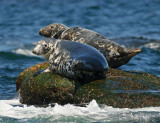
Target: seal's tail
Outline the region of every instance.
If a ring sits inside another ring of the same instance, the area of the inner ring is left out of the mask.
[[[129,48],[128,53],[127,55],[129,60],[133,57],[138,54],[143,50],[141,49],[130,49]]]
[[[129,49],[127,54],[123,56],[126,60],[126,63],[136,55],[140,53],[142,50],[140,49]]]
[[[111,65],[109,62],[109,66],[112,68],[116,68],[120,67],[120,66],[125,64],[129,62],[135,55],[139,54],[142,50],[140,49],[130,49],[127,51],[128,52],[124,54],[117,57],[114,57]]]
[[[143,50],[141,49],[129,49],[128,51],[130,55],[134,56],[138,54]]]

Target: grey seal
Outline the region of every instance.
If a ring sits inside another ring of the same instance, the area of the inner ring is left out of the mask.
[[[81,43],[72,41],[56,39],[52,38],[45,38],[47,39],[40,40],[36,45],[32,52],[35,54],[40,55],[42,55],[49,63],[50,64],[48,68],[44,70],[39,72],[37,75],[43,72],[49,72],[58,74],[68,78],[80,81],[82,85],[94,80],[100,79],[104,79],[106,77],[106,73],[108,69],[108,65],[107,61],[103,55],[96,49],[86,44]]]
[[[141,52],[141,49],[128,49],[123,47],[116,43],[112,41],[107,39],[107,38],[100,34],[91,30],[79,27],[75,27],[69,28],[66,26],[62,24],[56,23],[49,25],[48,26],[41,29],[40,28],[39,34],[46,37],[54,38],[58,39],[71,40],[83,43],[85,43],[92,46],[101,52],[107,60],[109,65],[109,67],[116,68],[120,67],[120,66],[125,64],[129,62],[129,60],[137,54]]]

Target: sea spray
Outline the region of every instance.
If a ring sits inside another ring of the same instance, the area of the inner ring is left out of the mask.
[[[41,107],[30,106],[19,104],[19,100],[0,100],[0,118],[3,117],[10,117],[10,118],[19,120],[22,119],[26,121],[36,121],[41,119],[45,119],[45,122],[58,121],[64,121],[69,118],[71,122],[73,120],[78,122],[79,118],[83,121],[82,122],[87,120],[88,119],[93,122],[95,121],[104,122],[115,121],[113,122],[120,121],[135,121],[139,122],[139,121],[143,122],[154,121],[160,121],[159,117],[160,115],[160,107],[150,107],[133,109],[123,108],[114,108],[110,106],[105,106],[101,107],[97,104],[95,100],[92,100],[86,107],[82,107],[76,106],[69,104],[67,104],[63,106],[57,104],[53,107],[49,106],[45,108]]]

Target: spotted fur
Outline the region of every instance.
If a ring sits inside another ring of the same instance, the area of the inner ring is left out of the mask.
[[[69,28],[62,24],[61,24],[55,23],[57,24],[52,24],[44,28],[40,29],[39,34],[43,36],[52,38],[68,40],[72,40],[78,42],[85,43],[92,46],[101,52],[107,60],[110,67],[115,68],[116,68],[127,63],[132,57],[141,52],[141,49],[127,49],[112,41],[107,39],[107,38],[100,34],[91,30],[79,27],[75,27]]]
[[[108,69],[108,64],[106,60],[102,54],[97,50],[89,45],[77,42],[70,41],[64,40],[55,39],[51,38],[47,38],[38,42],[36,46],[33,50],[33,53],[38,55],[42,55],[50,64],[49,68],[48,68],[42,72],[47,72],[56,73],[69,78],[81,81],[83,85],[84,84],[87,83],[93,80],[99,79],[103,79],[106,77],[106,73]]]

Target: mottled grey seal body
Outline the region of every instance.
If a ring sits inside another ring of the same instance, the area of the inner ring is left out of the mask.
[[[103,79],[106,77],[106,73],[108,69],[108,64],[105,58],[99,51],[92,47],[86,44],[81,43],[72,41],[62,40],[55,39],[51,38],[49,38],[39,41],[33,51],[34,54],[41,55],[50,63],[49,69],[48,67],[44,72],[49,72],[56,73],[69,78],[81,81],[82,83],[83,84],[84,84],[97,79]]]
[[[115,68],[116,68],[127,63],[130,59],[141,51],[141,49],[129,49],[129,50],[123,47],[112,41],[107,39],[102,35],[96,32],[83,28],[79,27],[75,27],[69,28],[62,24],[55,23],[57,24],[52,24],[40,30],[39,34],[46,37],[54,38],[58,39],[71,40],[83,43],[85,43],[92,46],[101,52],[107,60],[110,67]]]

